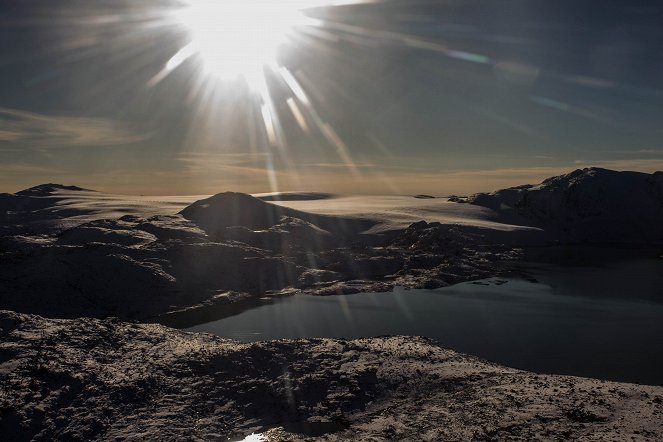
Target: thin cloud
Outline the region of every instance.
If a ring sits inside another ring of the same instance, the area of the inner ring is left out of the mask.
[[[128,124],[104,118],[71,117],[67,116],[46,115],[8,108],[0,108],[0,151],[17,150],[17,146],[39,150],[62,147],[80,147],[113,146],[127,145],[147,139],[149,134],[139,133]]]
[[[408,171],[412,172],[425,171],[426,169],[389,164],[381,164],[366,162],[361,162],[353,164],[357,170],[361,170],[368,173],[375,172]],[[335,170],[348,170],[348,166],[346,163],[338,162],[321,162],[319,163],[309,163],[301,164],[300,167],[305,169],[308,168],[320,169],[321,171],[328,170],[334,171]]]
[[[193,175],[198,174],[226,172],[224,173],[231,173],[235,176],[263,176],[266,172],[266,155],[257,153],[257,154],[250,153],[242,154],[228,153],[230,154],[188,154],[178,157],[177,161],[181,166],[180,172]]]
[[[12,164],[0,164],[0,174],[5,175],[37,175],[56,174],[60,174],[64,172],[57,168],[37,165],[26,163],[14,163]]]
[[[324,169],[341,169],[345,170],[348,169],[348,165],[345,163],[314,163],[310,164],[306,164],[303,166],[308,167]],[[378,166],[374,164],[370,163],[355,163],[354,165],[356,169],[374,169],[378,167],[386,168],[389,166]]]

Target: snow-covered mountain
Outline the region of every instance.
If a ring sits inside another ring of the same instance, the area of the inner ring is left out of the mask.
[[[524,185],[500,190],[490,193],[479,193],[470,197],[467,202],[492,209],[506,216],[522,217],[523,222],[543,227],[549,232],[551,238],[564,241],[621,243],[630,242],[646,243],[663,240],[663,171],[652,174],[614,171],[600,168],[577,169],[569,174],[549,178],[537,185]]]
[[[76,186],[66,186],[50,183],[36,186],[23,190],[14,194],[0,193],[0,237],[9,234],[23,234],[28,232],[45,233],[56,229],[61,225],[61,221],[66,219],[89,214],[92,210],[88,208],[67,206],[59,204],[70,195],[93,192]]]

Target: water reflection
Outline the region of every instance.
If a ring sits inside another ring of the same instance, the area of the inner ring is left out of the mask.
[[[397,289],[390,293],[371,293],[322,297],[298,296],[276,299],[229,317],[191,327],[190,331],[203,331],[244,341],[290,338],[326,337],[349,338],[397,334],[426,336],[438,340],[446,346],[507,365],[539,372],[569,374],[642,383],[663,384],[663,354],[659,351],[663,336],[663,304],[645,299],[663,300],[663,291],[650,280],[657,278],[629,279],[630,287],[617,298],[612,290],[605,296],[580,296],[586,283],[594,281],[594,287],[619,276],[619,269],[630,272],[653,265],[663,266],[663,262],[630,263],[617,269],[613,266],[574,268],[571,277],[557,268],[536,275],[539,283],[517,278],[485,280],[485,284],[467,283],[436,290],[411,290]]]

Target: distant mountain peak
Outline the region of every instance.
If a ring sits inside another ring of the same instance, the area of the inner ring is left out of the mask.
[[[597,176],[607,176],[630,175],[639,175],[643,176],[648,175],[642,172],[626,171],[620,171],[614,170],[598,167],[585,167],[587,168],[577,169],[569,173],[551,177],[542,182],[558,179],[583,177],[588,176],[592,177]]]
[[[489,193],[478,193],[468,198],[468,203],[492,209],[500,213],[517,214],[547,228],[556,230],[570,240],[592,242],[663,241],[663,172],[651,174],[629,171],[617,171],[595,167],[573,170],[567,174],[551,177],[536,185],[512,187]]]
[[[17,195],[32,196],[47,196],[57,191],[94,191],[76,186],[69,186],[61,184],[51,183],[45,183],[47,184],[42,184],[25,189],[16,193]]]
[[[600,186],[615,185],[621,182],[640,181],[652,176],[643,172],[627,171],[618,171],[597,167],[587,167],[589,168],[577,169],[567,174],[551,177],[544,180],[538,185],[533,187],[539,189],[547,187],[551,188],[558,187],[566,187],[583,183],[593,183]]]
[[[196,201],[179,212],[185,219],[191,221],[210,235],[216,235],[225,232],[225,228],[238,226],[254,230],[266,230],[282,222],[283,217],[289,217],[292,225],[294,218],[313,225],[321,229],[346,235],[358,233],[366,230],[374,225],[375,221],[360,219],[340,218],[332,216],[308,213],[262,200],[248,194],[233,192],[223,192],[208,198]]]
[[[295,213],[295,211],[266,202],[247,194],[235,192],[222,192],[208,198],[196,201],[179,212],[185,218],[194,222],[209,233],[218,229],[233,226],[242,226],[254,229],[263,229],[268,228],[277,223],[280,218],[285,214]]]

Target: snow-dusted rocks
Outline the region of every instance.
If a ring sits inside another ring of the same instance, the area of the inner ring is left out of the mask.
[[[631,385],[566,376],[540,375],[506,368],[446,349],[431,341],[413,337],[392,337],[351,340],[319,339],[242,344],[206,334],[185,333],[160,326],[91,319],[52,320],[0,310],[0,440],[239,440],[256,431],[278,440],[544,440],[627,440],[658,441],[663,437],[663,387]]]
[[[568,174],[550,178],[537,185],[526,185],[505,189],[490,193],[480,193],[469,198],[469,203],[492,209],[506,216],[520,217],[523,223],[531,223],[547,230],[549,239],[574,242],[637,243],[659,242],[663,240],[663,171],[650,174],[635,172],[620,172],[598,168],[585,168]]]

